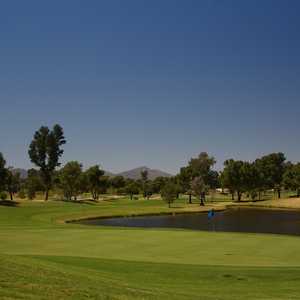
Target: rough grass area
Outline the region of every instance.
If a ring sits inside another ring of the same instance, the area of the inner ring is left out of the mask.
[[[32,202],[24,202],[15,207],[0,206],[0,299],[300,299],[300,237],[259,234],[215,233],[186,230],[94,227],[75,224],[64,224],[62,220],[76,217],[120,215],[167,212],[168,208],[159,200],[151,201],[122,199],[98,203]],[[195,207],[185,207],[180,205],[172,210],[199,209]]]

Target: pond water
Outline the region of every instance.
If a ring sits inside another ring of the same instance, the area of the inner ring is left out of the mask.
[[[110,226],[135,227],[154,228],[183,228],[197,230],[214,231],[237,232],[270,233],[296,235],[300,235],[300,212],[289,210],[271,210],[263,209],[241,208],[234,208],[219,212],[215,212],[214,218],[209,219],[207,213],[191,214],[164,215],[158,216],[129,217],[102,219],[85,220],[78,222],[81,224],[91,225]]]

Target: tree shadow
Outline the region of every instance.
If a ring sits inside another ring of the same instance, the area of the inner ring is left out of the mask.
[[[19,205],[19,202],[8,200],[0,200],[0,206],[4,206],[15,207]]]

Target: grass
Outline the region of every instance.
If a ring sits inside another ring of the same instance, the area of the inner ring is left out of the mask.
[[[276,235],[204,232],[188,230],[97,227],[63,223],[62,220],[93,216],[124,215],[162,213],[171,211],[159,200],[147,201],[143,200],[135,201],[122,199],[97,203],[72,203],[53,201],[46,203],[25,201],[16,207],[0,206],[0,299],[231,299],[300,299],[300,237]],[[183,199],[170,210],[176,212],[198,210],[198,205],[186,206]],[[219,208],[224,205],[219,202],[215,206]]]

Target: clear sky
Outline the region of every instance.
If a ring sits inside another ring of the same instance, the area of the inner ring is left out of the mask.
[[[218,161],[217,168],[221,167],[225,158],[232,158],[251,160],[262,154],[283,150],[291,161],[300,160],[300,17],[300,1],[226,0],[180,0],[128,0],[80,1],[76,0],[28,1],[3,0],[0,6],[0,148],[10,165],[27,168],[31,166],[27,152],[34,131],[42,125],[62,124],[68,143],[65,148],[64,160],[79,160],[86,166],[98,163],[108,170],[119,171],[143,165],[175,173],[193,156],[204,150],[215,156]]]

